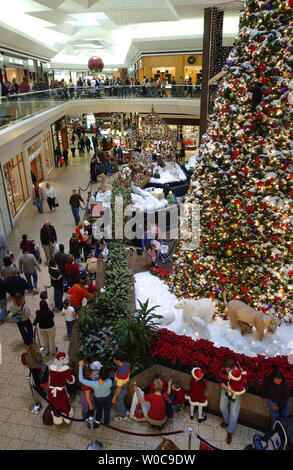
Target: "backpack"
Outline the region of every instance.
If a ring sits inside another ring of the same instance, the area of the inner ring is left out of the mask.
[[[87,265],[86,268],[89,273],[96,273],[97,269],[97,258],[95,257],[91,258],[90,257],[87,261]]]

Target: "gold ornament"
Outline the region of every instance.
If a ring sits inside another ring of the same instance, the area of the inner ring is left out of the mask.
[[[223,265],[221,269],[224,271],[226,271],[226,267],[224,266]]]
[[[227,256],[232,256],[233,252],[231,250],[227,250],[226,252]]]

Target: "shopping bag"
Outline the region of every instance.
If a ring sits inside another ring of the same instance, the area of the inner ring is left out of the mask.
[[[50,405],[48,405],[44,411],[42,418],[43,420],[43,424],[46,425],[53,425],[53,421],[52,410]]]

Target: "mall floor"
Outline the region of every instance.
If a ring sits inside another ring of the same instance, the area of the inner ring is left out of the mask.
[[[37,415],[30,412],[29,408],[32,403],[31,393],[27,381],[27,369],[21,364],[20,357],[25,348],[16,325],[9,319],[0,328],[0,339],[2,346],[2,363],[0,367],[0,450],[15,450],[86,450],[92,438],[84,422],[49,426],[45,426],[42,421],[42,412]],[[48,181],[56,187],[57,198],[60,206],[52,213],[45,202],[43,215],[39,214],[35,206],[31,205],[24,210],[8,239],[9,244],[17,260],[20,253],[19,244],[23,233],[40,244],[39,235],[41,226],[48,219],[55,227],[59,243],[63,243],[68,251],[68,241],[75,227],[68,201],[73,188],[86,188],[89,180],[89,168],[90,156],[69,158],[69,166],[53,170]],[[241,450],[252,441],[252,436],[256,431],[241,425],[237,425],[231,445],[226,445],[226,430],[220,427],[221,418],[208,414],[205,423],[198,424],[196,419],[190,421],[188,407],[183,411],[177,412],[166,426],[165,432],[190,428],[219,449]],[[108,429],[101,426],[95,433],[96,439],[102,442],[106,450],[146,450],[155,449],[160,441],[160,437],[150,437],[132,436]],[[64,318],[55,313],[56,343],[59,351],[67,351],[69,343],[65,340],[66,330]],[[129,419],[124,424],[111,421],[111,425],[139,433],[153,433],[152,427],[145,423],[137,423]],[[39,276],[38,287],[43,290],[44,286],[50,284],[47,267],[43,262]],[[186,433],[174,436],[173,440],[184,450],[188,450],[188,431]],[[27,301],[32,313],[32,319],[38,306],[39,296],[27,295]],[[81,418],[81,408],[76,397],[72,403],[76,417]],[[192,439],[192,450],[198,449],[199,442],[195,435]],[[52,302],[52,289],[49,289],[49,297]],[[43,410],[47,404],[42,400]],[[116,413],[112,408],[111,415]]]

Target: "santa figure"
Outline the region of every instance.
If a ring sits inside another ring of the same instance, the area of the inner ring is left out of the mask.
[[[246,378],[247,372],[246,372],[239,368],[238,368],[231,370],[228,374],[229,381],[228,382],[228,386],[232,391],[234,393],[227,392],[227,395],[231,401],[235,401],[236,397],[241,395],[245,393],[246,391],[244,384],[246,382]]]
[[[49,376],[48,399],[62,414],[72,418],[73,414],[73,410],[71,407],[68,394],[66,388],[65,383],[72,384],[76,381],[72,371],[68,365],[69,359],[66,353],[60,352],[55,355],[54,362],[49,368]],[[64,421],[66,424],[70,424],[70,420],[62,417],[59,413],[52,409],[53,420],[54,424],[59,425]]]

